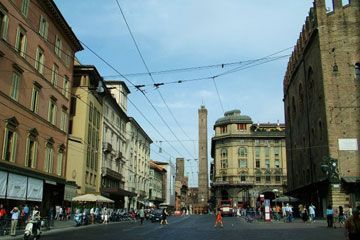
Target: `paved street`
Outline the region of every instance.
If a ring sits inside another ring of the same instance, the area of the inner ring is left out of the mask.
[[[323,239],[332,240],[338,240],[345,239],[343,229],[326,229],[324,220],[313,224],[305,224],[301,222],[291,223],[276,222],[274,223],[266,223],[262,222],[246,223],[243,219],[237,218],[224,218],[224,228],[219,227],[215,229],[213,226],[214,220],[214,216],[202,215],[204,216],[170,217],[168,226],[161,226],[157,223],[144,222],[144,225],[129,223],[114,223],[106,225],[97,225],[88,227],[72,228],[49,232],[42,239],[53,239],[51,240],[62,239],[124,239],[128,240],[133,239],[145,239],[150,240],[155,239],[159,240],[172,239],[179,240],[206,239],[210,240],[215,239],[243,239],[250,240],[254,239],[295,240],[299,239],[314,240],[319,240]]]

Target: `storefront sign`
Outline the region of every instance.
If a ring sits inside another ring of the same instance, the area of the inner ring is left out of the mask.
[[[5,198],[7,183],[7,177],[8,173],[6,172],[0,171],[0,198]]]
[[[26,200],[27,181],[27,177],[15,174],[9,173],[8,179],[7,192],[7,198],[10,199],[22,200]]]
[[[358,151],[358,143],[356,138],[354,139],[338,139],[339,146],[339,150],[342,151]]]
[[[77,187],[75,186],[69,185],[65,185],[64,194],[64,201],[72,201],[72,197],[73,198],[77,196]]]
[[[42,201],[43,195],[43,180],[42,180],[31,178],[29,176],[28,181],[27,196],[27,200],[34,201]]]

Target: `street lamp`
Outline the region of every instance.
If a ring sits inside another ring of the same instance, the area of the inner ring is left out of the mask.
[[[338,160],[336,159],[334,159],[328,156],[326,156],[323,158],[323,162],[321,166],[321,170],[327,175],[327,180],[328,178],[329,182],[335,184],[335,183],[339,183],[339,177],[338,164]]]

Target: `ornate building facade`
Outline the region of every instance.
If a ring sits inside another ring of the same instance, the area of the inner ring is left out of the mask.
[[[277,123],[273,124],[268,123],[264,124],[254,124],[249,116],[244,115],[238,110],[225,112],[224,117],[217,120],[214,126],[215,135],[212,139],[211,151],[211,155],[214,160],[211,170],[211,186],[213,203],[214,207],[219,206],[222,200],[231,200],[234,207],[248,206],[255,207],[261,193],[266,199],[272,199],[285,192],[286,184],[286,167],[285,144],[285,125]]]

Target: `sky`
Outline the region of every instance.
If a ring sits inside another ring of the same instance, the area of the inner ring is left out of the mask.
[[[154,142],[151,146],[151,159],[158,161],[171,161],[175,164],[175,158],[182,157],[186,160],[185,174],[189,177],[189,186],[197,186],[198,130],[198,109],[204,104],[208,111],[208,134],[209,164],[212,160],[210,154],[211,138],[214,134],[213,126],[216,120],[224,115],[224,111],[239,109],[242,114],[250,116],[254,123],[284,122],[283,91],[283,82],[288,60],[310,9],[313,4],[313,0],[189,0],[55,0],[58,7],[78,38],[83,44],[85,49],[76,55],[82,64],[95,65],[105,80],[124,80],[131,92],[129,96],[128,115],[134,117]],[[128,29],[128,25],[140,51],[140,55]],[[158,73],[162,71],[185,68],[190,69]],[[147,85],[140,90],[133,86]],[[133,74],[151,72],[152,79],[149,74]],[[154,83],[161,84],[158,88],[154,87]]]

